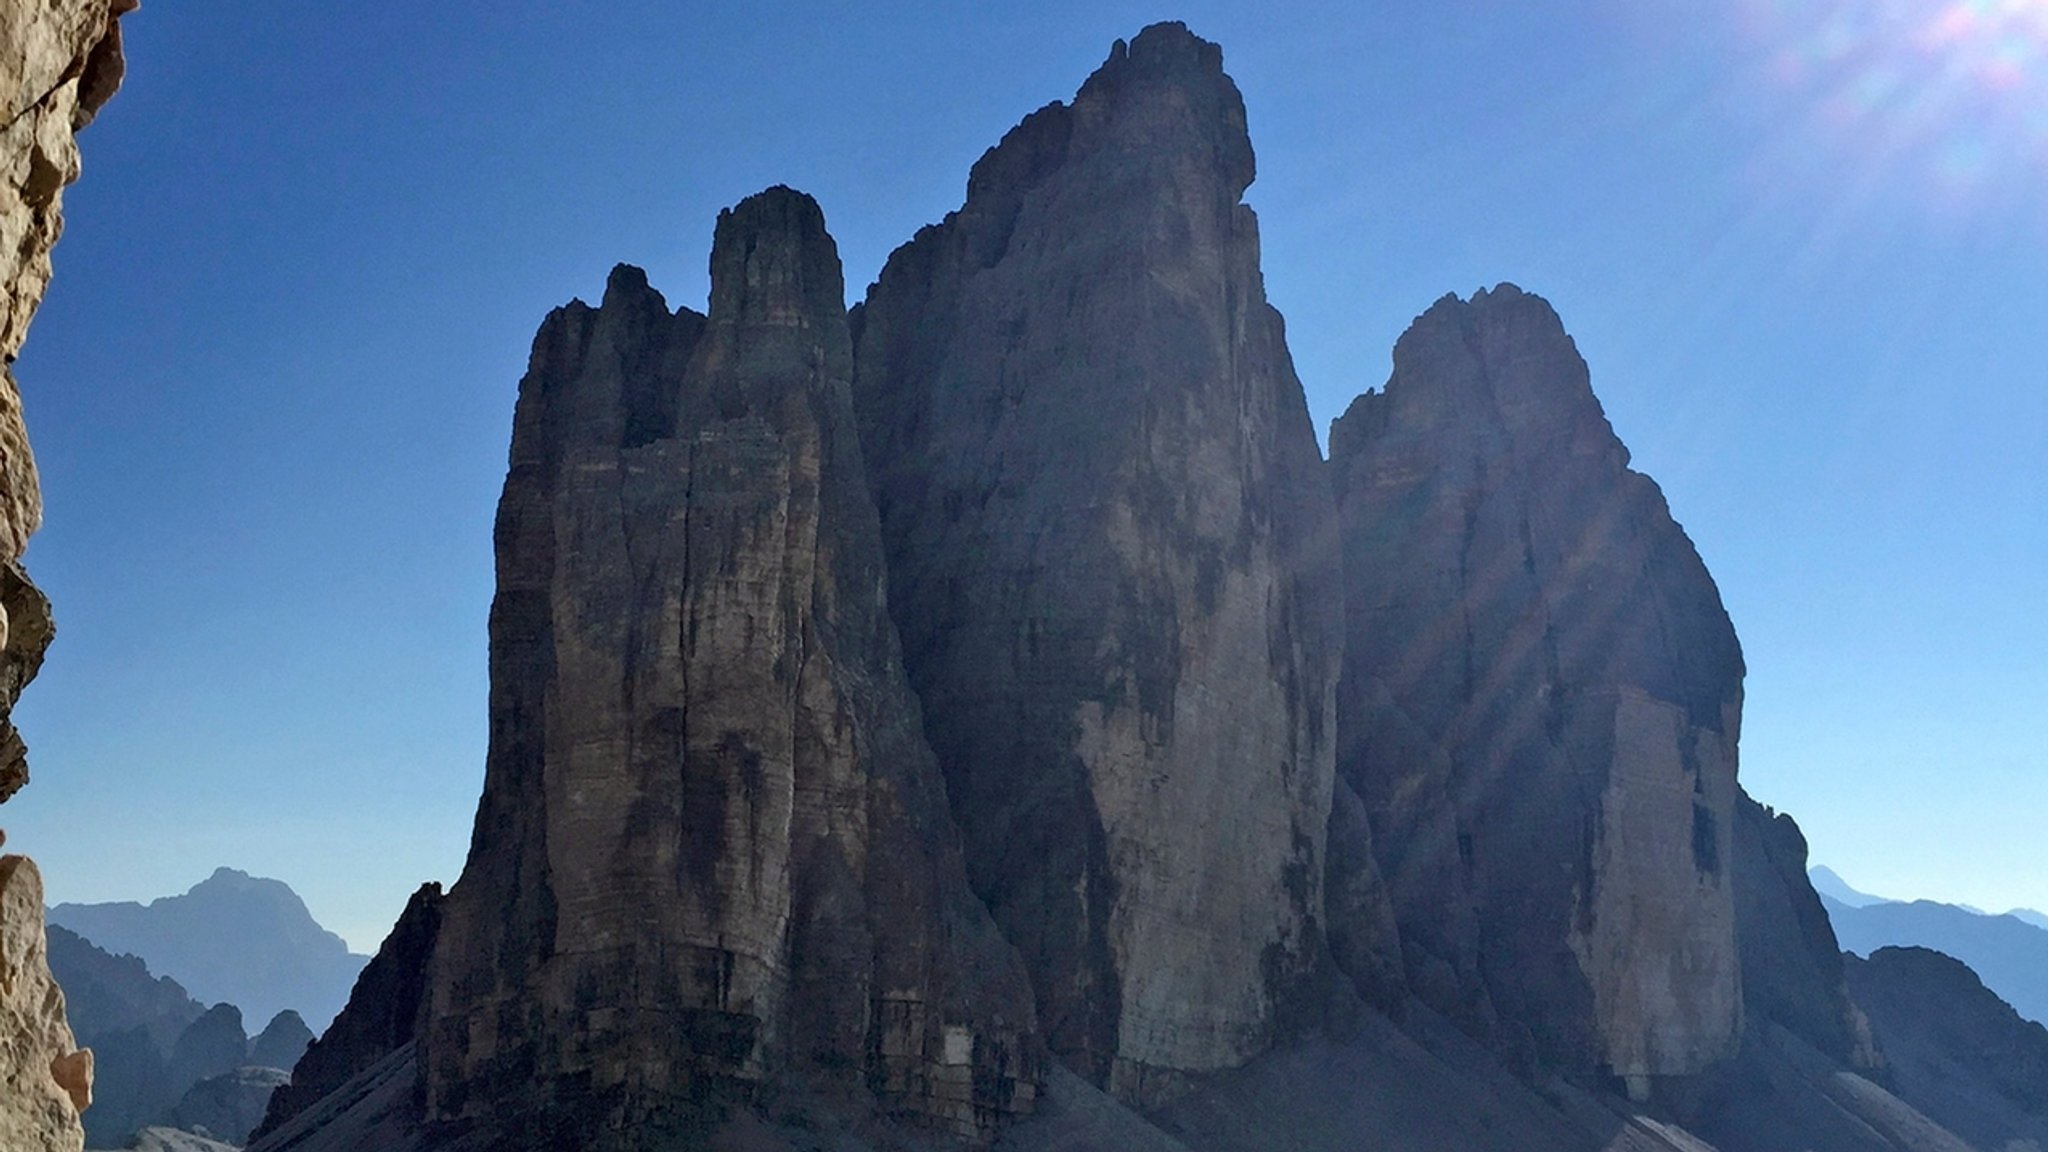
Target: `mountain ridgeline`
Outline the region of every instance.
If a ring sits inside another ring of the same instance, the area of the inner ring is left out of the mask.
[[[1169,23],[1119,44],[1073,100],[1035,111],[972,168],[964,206],[902,246],[849,314],[836,249],[810,197],[773,187],[719,216],[706,312],[671,308],[636,268],[616,268],[597,308],[575,301],[546,318],[520,386],[497,532],[487,775],[465,872],[447,893],[423,888],[290,1089],[275,1096],[255,1149],[997,1147],[1012,1149],[1437,1149],[1904,1152],[1969,1147],[1894,1093],[1815,893],[1797,826],[1743,796],[1736,777],[1744,667],[1738,641],[1703,562],[1601,413],[1585,364],[1549,304],[1510,285],[1434,304],[1396,345],[1392,378],[1336,422],[1325,462],[1261,275],[1245,107],[1216,47]]]
[[[314,1030],[323,1029],[346,1002],[351,985],[368,958],[350,952],[342,938],[320,926],[297,893],[284,883],[223,866],[183,894],[155,899],[146,904],[129,901],[92,904],[64,903],[50,909],[47,919],[113,952],[144,957],[154,972],[175,979],[202,1002],[233,1002],[253,1021],[269,1020],[281,1011],[296,1011]]]

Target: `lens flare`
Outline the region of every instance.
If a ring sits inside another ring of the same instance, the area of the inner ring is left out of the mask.
[[[1969,209],[1992,199],[2038,199],[2048,171],[2048,0],[1745,0],[1740,10],[1747,31],[1762,54],[1762,74],[1781,100],[1789,98],[1788,142],[1821,176],[1876,189],[1937,196],[1948,205]]]

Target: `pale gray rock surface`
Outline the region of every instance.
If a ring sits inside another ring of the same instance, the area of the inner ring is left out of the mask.
[[[1501,1048],[1568,1069],[1623,1077],[1640,1094],[1657,1078],[1695,1073],[1734,1052],[1741,1022],[1741,987],[1730,869],[1743,662],[1714,584],[1652,481],[1634,471],[1592,393],[1586,366],[1548,303],[1506,284],[1466,300],[1443,298],[1401,336],[1385,390],[1361,396],[1331,430],[1331,463],[1344,530],[1347,640],[1339,700],[1340,770],[1366,803],[1416,987],[1442,1010],[1490,1031]]]
[[[600,309],[574,303],[547,318],[522,385],[496,537],[499,585],[491,616],[491,742],[469,864],[444,903],[418,1045],[428,1119],[452,1127],[494,1126],[508,1139],[544,1147],[565,1124],[586,1147],[657,1147],[666,1124],[693,1125],[696,1101],[808,1092],[829,1112],[914,1116],[971,1139],[1031,1105],[1042,1063],[1023,969],[968,890],[941,782],[901,670],[878,531],[851,413],[852,356],[837,252],[811,199],[777,187],[721,214],[714,239],[709,315],[670,310],[637,269],[616,269]]]
[[[892,611],[965,842],[973,886],[1027,962],[1050,1045],[1069,1066],[1124,1101],[1154,1104],[1186,1088],[1192,1076],[1237,1066],[1273,1044],[1322,989],[1324,848],[1330,816],[1338,612],[1332,510],[1303,396],[1261,279],[1256,218],[1241,198],[1255,171],[1242,100],[1215,45],[1164,23],[1121,43],[1072,100],[1035,111],[974,165],[964,206],[895,252],[859,310],[856,406],[889,556]]]

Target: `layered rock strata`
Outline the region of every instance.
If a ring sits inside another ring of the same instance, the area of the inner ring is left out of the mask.
[[[985,1136],[1001,1116],[1028,1109],[1040,1075],[1029,993],[1019,965],[967,888],[941,782],[901,669],[880,544],[851,413],[852,354],[837,252],[811,199],[778,187],[719,216],[708,315],[670,310],[637,269],[617,268],[599,309],[573,302],[543,324],[520,392],[496,538],[499,587],[490,618],[490,748],[470,860],[444,903],[419,1044],[428,1115],[434,1123],[515,1125],[515,1116],[572,1124],[585,1146],[643,1146],[699,1099],[801,1090],[851,1108],[925,1116],[971,1139]],[[543,1127],[509,1128],[531,1143],[550,1139]]]
[[[1234,1066],[1271,1044],[1322,956],[1323,851],[1330,816],[1338,608],[1331,505],[1305,403],[1260,276],[1257,221],[1240,197],[1255,175],[1242,101],[1214,46],[1169,23],[1121,43],[1073,99],[1034,112],[973,166],[965,205],[894,253],[859,311],[856,404],[889,557],[892,612],[966,845],[971,882],[1028,964],[1049,1043],[1073,1067],[1128,1102],[1152,1103],[1179,1092],[1189,1075]]]
[[[1567,1069],[1607,1072],[1646,1092],[1652,1078],[1695,1073],[1734,1050],[1742,1014],[1731,864],[1743,658],[1713,582],[1652,481],[1633,470],[1590,388],[1586,366],[1548,303],[1506,284],[1465,301],[1443,298],[1401,336],[1385,390],[1361,396],[1331,430],[1331,464],[1344,531],[1347,631],[1338,710],[1340,772],[1365,801],[1416,987],[1450,1014],[1486,1023],[1502,1044]]]

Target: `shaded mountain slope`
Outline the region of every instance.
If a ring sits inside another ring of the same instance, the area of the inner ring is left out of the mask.
[[[2035,1152],[2048,1146],[2048,1028],[2020,1016],[1960,961],[1928,949],[1887,947],[1875,950],[1867,959],[1849,957],[1848,974],[1854,994],[1867,1013],[1889,1061],[1892,1080],[1899,1095],[1979,1147],[2008,1152]]]
[[[1885,902],[1857,908],[1830,901],[1827,910],[1842,947],[1863,957],[1890,946],[1927,948],[1961,960],[2022,1016],[2038,1022],[2048,1021],[2048,931],[2013,915],[1988,915],[1933,901]]]
[[[1344,531],[1346,638],[1338,710],[1341,773],[1364,801],[1400,928],[1411,982],[1433,1006],[1497,1040],[1566,1069],[1624,1076],[1645,1092],[1650,1078],[1698,1072],[1732,1051],[1741,1019],[1731,866],[1743,666],[1739,645],[1710,576],[1651,480],[1632,470],[1590,387],[1588,369],[1549,303],[1505,284],[1468,299],[1442,298],[1401,336],[1385,390],[1360,396],[1332,428],[1330,465]]]

